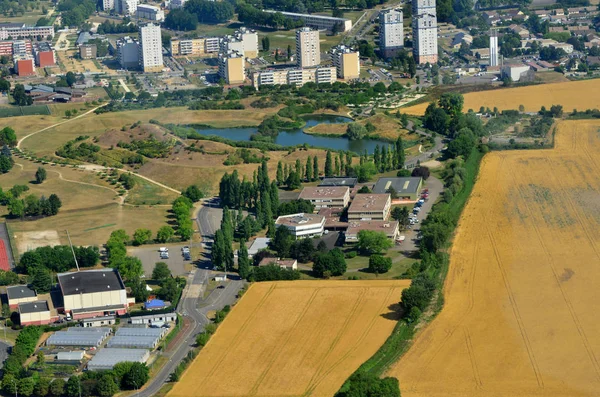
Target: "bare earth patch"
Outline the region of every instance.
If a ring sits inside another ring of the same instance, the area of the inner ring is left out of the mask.
[[[19,232],[15,233],[14,238],[16,242],[18,250],[21,253],[36,249],[36,248],[46,246],[53,246],[62,245],[57,230],[43,230],[45,231],[25,232]]]

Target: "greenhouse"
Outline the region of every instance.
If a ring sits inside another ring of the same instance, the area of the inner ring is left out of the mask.
[[[115,336],[109,340],[106,347],[113,347],[136,348],[154,349],[157,345],[161,337],[155,336]]]
[[[116,336],[140,336],[147,337],[145,336],[151,337],[149,336],[156,337],[162,337],[168,330],[164,328],[152,328],[124,327],[117,330]]]
[[[111,334],[111,328],[93,328],[71,327],[63,331],[57,332],[50,336],[46,342],[46,345],[51,346],[70,346],[93,347],[99,347],[105,339]]]
[[[149,350],[141,349],[111,348],[100,349],[88,364],[87,367],[88,370],[110,370],[118,363],[127,361],[134,362],[146,363],[149,357]]]

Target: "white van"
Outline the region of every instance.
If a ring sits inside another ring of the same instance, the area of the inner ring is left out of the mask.
[[[168,248],[164,247],[160,247],[159,250],[159,252],[163,253],[164,252],[168,252]]]

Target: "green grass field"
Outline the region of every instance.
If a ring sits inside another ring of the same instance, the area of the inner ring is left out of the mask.
[[[138,177],[135,177],[135,187],[128,192],[125,202],[134,205],[166,205],[172,203],[178,196],[176,193],[172,192]]]

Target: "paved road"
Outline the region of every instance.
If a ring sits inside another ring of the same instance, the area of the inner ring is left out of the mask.
[[[439,134],[435,138],[435,144],[431,149],[416,156],[411,157],[406,160],[405,164],[407,169],[414,168],[418,162],[423,163],[428,161],[437,156],[441,152],[444,147],[443,139]],[[420,135],[427,137],[431,137],[430,133],[423,130],[417,129],[416,132]],[[412,130],[414,124],[412,121],[408,121],[407,129]]]
[[[177,311],[191,321],[191,325],[185,332],[183,341],[177,350],[169,353],[169,360],[145,388],[138,393],[136,397],[149,397],[158,392],[168,379],[170,375],[178,364],[194,346],[196,334],[200,333],[210,321],[206,315],[211,311],[220,310],[226,305],[230,305],[234,303],[240,290],[243,286],[243,280],[233,279],[224,284],[224,288],[215,290],[205,299],[200,299],[203,295],[207,284],[211,276],[211,265],[209,251],[205,249],[205,256],[197,261],[197,267],[188,278],[188,284],[179,305]],[[215,213],[214,208],[210,208],[211,211],[207,211],[204,205],[199,212],[196,221],[203,239],[203,244],[211,241],[215,231],[219,227],[220,219],[219,211]],[[210,244],[204,246],[209,249]]]

